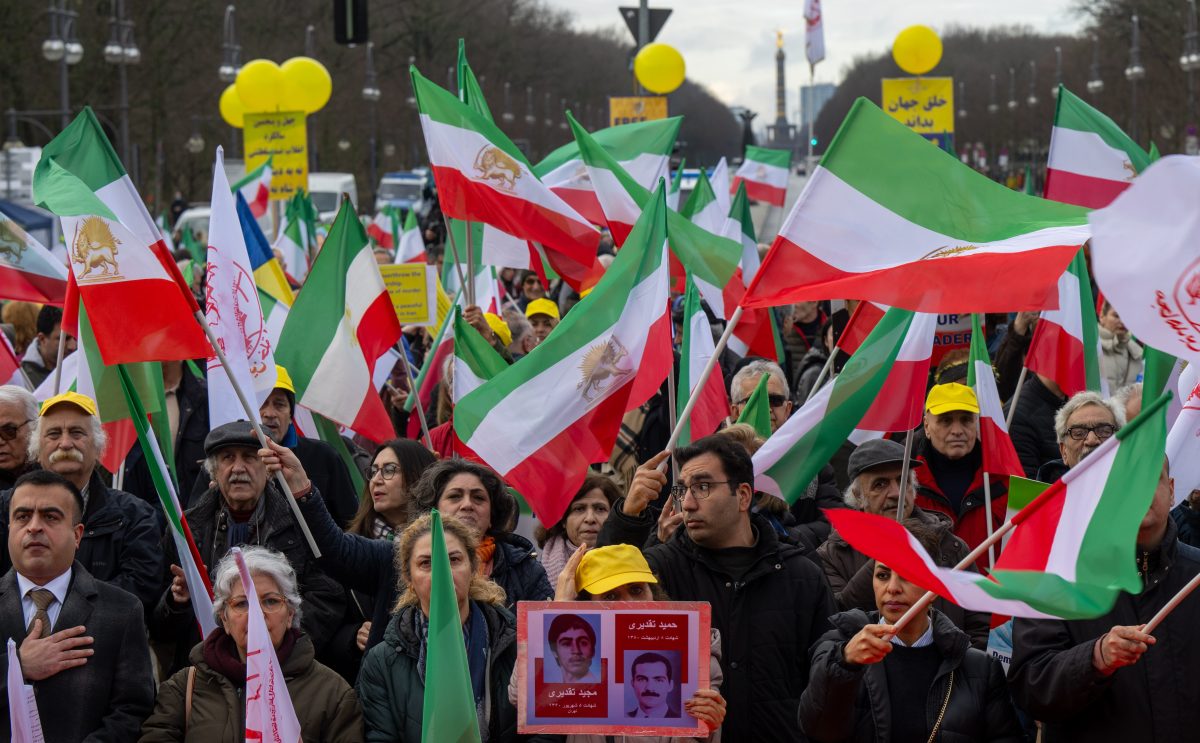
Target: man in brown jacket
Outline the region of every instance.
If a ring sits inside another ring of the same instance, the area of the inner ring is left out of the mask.
[[[852,508],[894,519],[900,506],[900,480],[905,448],[897,442],[881,439],[866,442],[857,447],[849,458],[848,474],[851,482],[844,496],[846,503]],[[874,561],[848,544],[835,530],[818,550],[835,602],[840,610],[859,609],[873,612],[875,604],[872,576]],[[953,567],[969,554],[968,546],[952,533],[952,525],[948,517],[915,507],[915,478],[910,474],[908,485],[909,492],[903,502],[905,526],[913,533],[930,532],[937,536],[938,550],[931,555],[940,566]],[[991,614],[967,611],[939,597],[933,605],[971,637],[972,646],[986,650]],[[920,466],[920,461],[910,459],[910,467]]]

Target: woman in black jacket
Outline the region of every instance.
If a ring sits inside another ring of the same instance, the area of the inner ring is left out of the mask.
[[[932,609],[920,614],[897,632],[891,626],[926,593],[877,561],[873,580],[878,611],[869,614],[857,609],[832,616],[833,628],[812,647],[811,676],[799,704],[799,723],[804,733],[816,743],[911,741],[943,741],[947,743],[989,742],[1020,743],[1023,739],[999,663],[984,652],[970,647],[969,637],[940,612]]]

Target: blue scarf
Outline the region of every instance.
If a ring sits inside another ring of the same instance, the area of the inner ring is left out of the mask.
[[[480,705],[485,695],[487,657],[489,652],[489,636],[486,618],[476,602],[470,601],[467,621],[463,625],[464,640],[476,707]],[[418,659],[418,673],[423,683],[425,679],[428,642],[428,619],[418,606],[412,613],[416,631],[421,641],[421,646]]]

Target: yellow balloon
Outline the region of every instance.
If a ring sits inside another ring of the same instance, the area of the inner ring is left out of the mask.
[[[255,59],[242,66],[236,78],[235,85],[247,112],[254,113],[278,111],[282,100],[284,79],[282,71],[276,63],[265,59]]]
[[[922,75],[935,68],[941,58],[943,49],[941,40],[931,28],[923,25],[913,25],[901,31],[894,41],[892,52],[894,60],[901,69],[913,75]]]
[[[245,112],[245,108],[234,84],[230,84],[222,93],[219,100],[219,110],[224,121],[231,126],[237,128],[243,128],[243,116]]]
[[[330,74],[322,64],[314,59],[306,57],[295,57],[286,61],[281,65],[284,81],[284,90],[280,107],[287,110],[303,111],[308,114],[314,113],[324,107],[330,98],[332,90],[332,82]]]
[[[684,60],[681,54],[671,46],[660,43],[651,43],[642,48],[634,59],[634,74],[642,86],[653,93],[666,94],[676,90],[684,81],[686,72]]]

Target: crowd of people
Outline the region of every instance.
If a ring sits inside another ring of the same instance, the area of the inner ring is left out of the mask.
[[[296,433],[296,391],[285,368],[260,411],[268,449],[244,420],[209,428],[205,377],[196,364],[164,363],[162,369],[177,488],[199,559],[212,580],[215,630],[202,637],[189,589],[146,459],[136,445],[116,478],[99,464],[107,439],[94,400],[71,390],[39,402],[24,387],[0,386],[0,525],[9,545],[0,557],[0,622],[19,646],[14,662],[34,690],[46,741],[238,741],[244,733],[248,599],[230,548],[241,548],[306,741],[421,740],[432,580],[433,508],[441,514],[482,741],[517,741],[517,603],[524,600],[701,601],[710,604],[709,683],[680,705],[710,732],[701,740],[962,741],[1187,740],[1200,686],[1189,681],[1200,655],[1189,634],[1200,604],[1187,600],[1149,636],[1140,628],[1200,567],[1200,490],[1178,498],[1165,470],[1138,536],[1139,595],[1123,594],[1109,613],[1089,620],[1016,619],[1008,669],[987,649],[993,617],[940,599],[897,632],[891,627],[925,591],[856,549],[830,528],[824,509],[849,508],[899,519],[940,566],[956,566],[1007,517],[1007,477],[983,486],[978,399],[966,383],[966,353],[948,352],[931,373],[922,427],[903,435],[843,446],[793,505],[755,490],[752,454],[765,442],[761,432],[735,421],[764,377],[772,432],[782,426],[819,383],[849,314],[826,303],[802,303],[778,312],[785,352],[781,360],[721,358],[732,416],[717,432],[668,454],[668,389],[626,415],[612,460],[592,466],[557,524],[536,523],[494,470],[453,452],[451,374],[426,410],[434,452],[410,432],[404,383],[383,390],[398,436],[380,444],[345,438],[340,447]],[[1140,348],[1107,304],[1100,314],[1103,371],[1116,393],[1066,395],[1047,377],[1032,373],[1015,389],[1037,315],[995,316],[987,331],[1001,396],[1015,399],[1011,434],[1027,476],[1050,482],[1076,466],[1140,410]],[[552,333],[577,297],[527,271],[500,275],[515,299],[500,315],[467,307],[467,321],[512,364]],[[25,373],[35,385],[54,372],[62,314],[52,306],[30,313],[9,302],[3,319],[33,326],[18,334]],[[586,623],[551,630],[567,650],[554,656],[563,678],[587,677],[569,651],[596,640]],[[644,685],[671,668],[648,652]],[[314,558],[289,496],[322,554]],[[409,338],[419,357],[430,345],[418,331]],[[654,692],[629,716],[650,716]],[[986,553],[969,570],[988,571]]]

